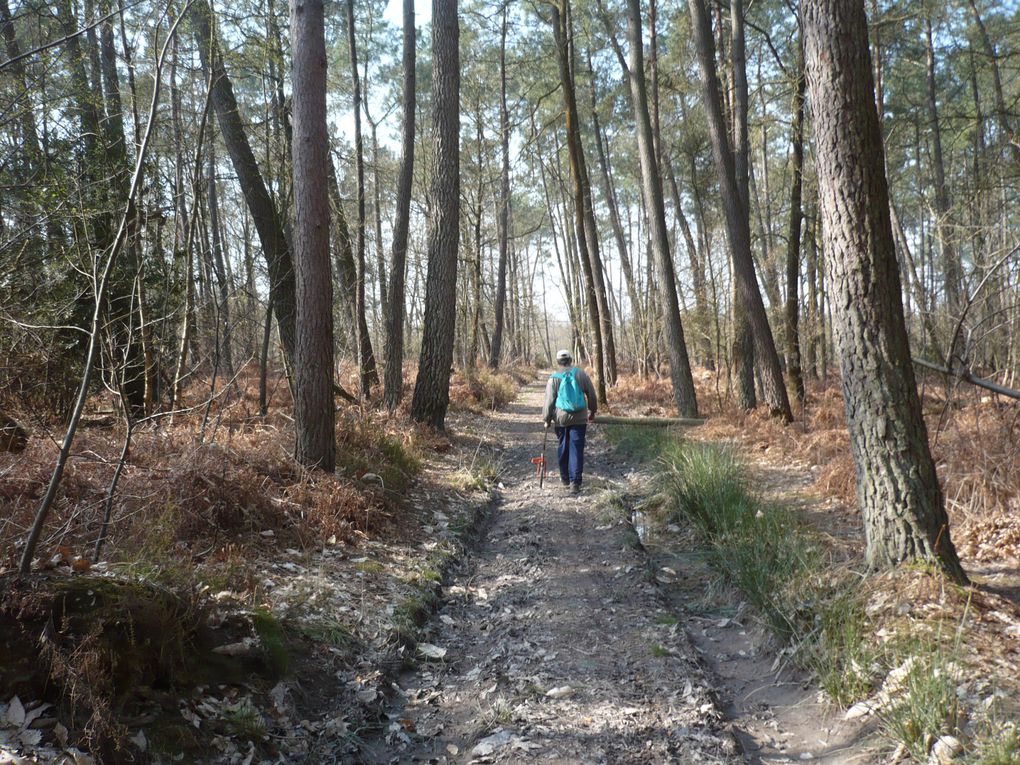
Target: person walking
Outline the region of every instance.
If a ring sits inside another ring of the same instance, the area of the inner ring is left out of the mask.
[[[560,369],[551,376],[547,384],[543,418],[546,429],[555,424],[555,431],[558,441],[558,460],[562,485],[576,495],[581,492],[587,424],[594,421],[597,410],[596,392],[589,376],[584,370],[574,366],[570,351],[560,349],[555,356]]]

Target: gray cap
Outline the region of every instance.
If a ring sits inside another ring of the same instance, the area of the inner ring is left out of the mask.
[[[556,358],[557,362],[569,362],[572,358],[570,351],[563,349],[557,351]]]

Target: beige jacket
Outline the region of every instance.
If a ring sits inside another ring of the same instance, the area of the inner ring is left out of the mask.
[[[574,412],[569,412],[556,408],[555,404],[561,379],[551,375],[547,384],[543,415],[543,423],[554,423],[558,427],[581,425],[586,423],[589,411],[594,415],[597,411],[597,402],[596,393],[591,379],[583,369],[577,368],[576,379],[587,401],[587,408]],[[570,367],[563,367],[556,371],[564,371]]]

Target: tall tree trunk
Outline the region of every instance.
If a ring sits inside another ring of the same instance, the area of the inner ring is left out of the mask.
[[[604,404],[607,400],[606,391],[608,371],[608,348],[602,309],[605,299],[599,297],[598,285],[601,280],[601,266],[591,260],[592,247],[587,241],[593,230],[589,228],[590,194],[586,199],[584,190],[587,179],[583,171],[584,163],[577,121],[578,117],[570,58],[568,0],[560,0],[560,4],[552,7],[552,20],[557,49],[561,83],[564,95],[568,154],[570,164],[575,213],[575,232],[587,293],[585,302],[587,307],[593,336],[592,350],[595,369],[597,399]]]
[[[472,227],[474,256],[472,265],[471,278],[472,300],[470,345],[468,363],[472,368],[477,364],[481,338],[482,316],[482,287],[483,253],[484,249],[482,231],[484,192],[486,177],[484,172],[483,131],[484,118],[480,98],[475,103],[475,140],[477,148],[476,157],[476,183]],[[490,354],[497,343],[497,333],[502,337],[503,330],[501,316],[497,315],[490,347]],[[499,305],[506,279],[504,270],[502,278],[503,282],[496,297],[498,315],[503,309]],[[505,297],[502,304],[505,308]]]
[[[269,299],[276,317],[282,345],[287,359],[292,359],[295,342],[295,281],[292,258],[279,212],[270,197],[253,152],[239,112],[231,81],[225,69],[217,42],[212,31],[212,13],[206,0],[196,0],[190,7],[191,20],[198,41],[202,65],[212,83],[211,96],[221,134],[257,231],[266,261],[269,280]]]
[[[817,273],[818,269],[815,225],[817,217],[817,207],[813,204],[808,211],[804,236],[806,249],[805,261],[807,293],[807,319],[806,344],[804,356],[804,367],[808,373],[818,378],[822,377],[817,366],[818,326],[819,322]]]
[[[984,52],[991,68],[993,80],[993,90],[996,116],[1012,158],[1015,164],[1020,168],[1020,142],[1017,138],[1005,101],[998,53],[989,35],[983,20],[974,0],[968,0],[968,4],[977,27]]]
[[[619,256],[633,315],[634,321],[639,328],[643,324],[642,307],[638,294],[631,260],[619,213],[619,205],[613,184],[612,175],[609,162],[607,141],[598,116],[595,78],[589,50],[587,58],[590,88],[592,127],[602,183],[602,191],[609,214],[611,227]]]
[[[428,265],[422,339],[418,374],[412,399],[411,414],[413,419],[443,430],[449,401],[449,383],[455,333],[457,265],[459,234],[460,182],[459,163],[460,81],[459,31],[456,0],[432,0],[434,175],[431,188],[431,210],[428,239]]]
[[[375,245],[378,298],[381,315],[381,324],[384,328],[388,322],[389,312],[387,278],[383,242],[381,187],[379,171],[380,167],[379,144],[377,132],[378,123],[370,120],[373,157],[373,219],[375,230]]]
[[[730,110],[733,163],[737,191],[744,213],[750,224],[750,185],[749,140],[747,118],[749,96],[746,75],[746,61],[743,7],[742,0],[736,0],[730,4]],[[733,283],[733,317],[734,325],[733,358],[737,369],[738,391],[741,408],[750,409],[756,406],[754,363],[754,347],[749,312],[740,297],[737,282]],[[753,261],[754,255],[749,243],[749,251]],[[720,28],[720,38],[724,34]]]
[[[794,104],[794,117],[792,143],[792,179],[790,195],[790,214],[786,258],[786,277],[787,285],[785,311],[788,355],[787,370],[796,395],[802,406],[807,398],[802,374],[799,329],[799,304],[800,250],[802,215],[802,177],[804,153],[804,112],[805,80],[803,68],[802,38],[798,32],[798,52]]]
[[[337,281],[340,292],[341,303],[347,318],[345,344],[357,360],[358,357],[358,340],[360,330],[367,334],[367,325],[364,314],[358,313],[356,296],[357,268],[355,262],[354,249],[340,194],[336,171],[331,154],[329,158],[329,175],[328,179],[330,204],[332,220],[333,252]],[[359,328],[363,321],[365,325],[363,330]]]
[[[630,53],[629,68],[625,67],[625,74],[629,81],[636,129],[641,171],[643,196],[659,278],[668,355],[674,391],[674,398],[679,414],[684,417],[698,417],[698,407],[677,297],[676,281],[665,218],[662,184],[649,112],[645,79],[640,7],[640,0],[628,0],[628,22]]]
[[[333,401],[333,340],[332,283],[329,253],[330,218],[327,180],[329,151],[326,118],[326,61],[323,0],[291,0],[290,18],[293,65],[292,71],[293,117],[294,258],[296,275],[297,341],[294,351],[294,413],[296,437],[295,457],[303,466],[332,473],[335,468],[335,409]]]
[[[370,338],[367,331],[367,321],[361,320],[365,313],[365,231],[366,223],[365,200],[364,155],[361,120],[362,96],[357,54],[354,8],[354,0],[347,0],[346,7],[347,28],[351,67],[354,128],[354,149],[357,185],[357,224],[355,258],[356,269],[356,310],[358,314],[358,351],[361,395],[368,398],[373,385],[379,382]]]
[[[700,361],[708,369],[714,369],[710,341],[707,328],[709,314],[705,278],[705,265],[700,255],[688,220],[684,211],[675,172],[671,160],[663,157],[661,164],[668,180],[674,207],[675,217],[684,238],[692,273],[692,281],[695,297],[695,346],[700,348]]]
[[[746,313],[754,346],[754,356],[770,412],[788,422],[793,418],[772,334],[755,274],[751,248],[748,210],[738,184],[733,155],[730,151],[716,73],[711,26],[703,0],[689,0],[694,36],[703,78],[703,94],[708,115],[709,131],[720,185],[732,262],[736,308]],[[742,333],[736,330],[735,335],[740,338]]]
[[[140,243],[140,219],[137,212],[128,223],[128,233],[123,261],[111,285],[110,315],[117,352],[121,357],[120,388],[132,417],[143,416],[146,412],[146,397],[145,393],[146,369],[141,339],[142,313],[136,298],[136,286],[141,270]],[[108,16],[112,11],[108,2],[103,2],[101,10],[106,17],[99,27],[99,57],[105,107],[103,118],[106,157],[112,193],[119,200],[127,194],[131,169],[128,154],[112,17]]]
[[[498,227],[499,254],[495,300],[495,313],[489,364],[492,369],[498,368],[502,351],[506,297],[506,282],[509,236],[510,180],[510,167],[509,146],[510,130],[506,91],[507,78],[506,67],[506,43],[508,24],[509,0],[504,0],[503,4],[500,37],[499,64],[500,90],[500,134],[501,156],[500,193],[497,223]]]
[[[390,310],[387,323],[386,362],[384,386],[384,400],[389,411],[394,411],[401,401],[403,382],[403,342],[406,266],[410,203],[413,179],[415,126],[416,81],[415,70],[416,66],[414,0],[403,0],[403,39],[402,58],[403,80],[403,116],[400,166],[398,175],[396,207],[393,233],[392,262],[390,267],[389,302]]]
[[[935,78],[935,56],[930,15],[924,18],[926,51],[926,92],[931,142],[932,168],[935,184],[934,190],[936,214],[935,226],[941,252],[944,287],[947,306],[954,318],[961,309],[961,283],[960,263],[956,252],[955,231],[951,219],[952,213],[945,171]],[[948,347],[948,355],[951,361],[953,349]]]
[[[232,329],[229,300],[230,287],[226,272],[221,233],[217,187],[215,175],[215,157],[214,144],[210,142],[207,165],[207,201],[209,212],[209,226],[211,230],[213,265],[216,275],[219,299],[219,319],[222,323],[223,333],[217,345],[224,368],[228,375],[232,376],[234,368],[232,350]]]
[[[891,223],[881,134],[875,103],[863,0],[806,0],[802,5],[805,53],[811,111],[814,119],[819,183],[827,268],[833,296],[834,339],[841,362],[846,413],[857,474],[858,502],[864,522],[867,563],[879,569],[909,560],[935,558],[958,582],[966,580],[950,537],[948,518],[931,454],[910,358]]]

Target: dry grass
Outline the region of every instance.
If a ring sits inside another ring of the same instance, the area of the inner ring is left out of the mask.
[[[221,555],[230,547],[275,544],[304,547],[333,536],[340,542],[361,534],[375,534],[391,526],[390,516],[399,494],[418,468],[415,454],[434,445],[435,437],[421,430],[399,425],[379,410],[352,407],[338,415],[337,435],[339,468],[335,477],[304,473],[291,457],[293,430],[286,385],[272,380],[274,395],[267,418],[258,417],[257,378],[241,376],[235,389],[221,394],[206,411],[206,406],[140,426],[134,434],[130,455],[114,501],[109,546],[104,556],[114,561],[146,560],[156,565],[173,562],[178,568]],[[47,560],[59,547],[70,548],[74,556],[88,556],[99,532],[105,500],[124,438],[124,425],[102,410],[107,402],[97,401],[78,437],[40,546],[40,557]],[[57,453],[56,439],[34,437],[21,455],[0,454],[0,498],[6,510],[0,524],[1,568],[12,566],[48,481]],[[208,395],[207,381],[188,389],[185,402],[200,402]],[[360,480],[370,472],[382,477],[384,482]]]
[[[416,369],[405,369],[405,397],[395,417],[374,404],[346,405],[337,415],[337,473],[333,476],[306,473],[292,460],[293,425],[290,391],[279,369],[269,376],[269,414],[259,415],[258,378],[255,370],[243,370],[234,381],[220,380],[212,397],[208,379],[195,379],[184,392],[178,413],[136,427],[128,460],[116,493],[105,557],[109,561],[190,570],[197,564],[242,558],[244,548],[282,545],[304,549],[331,538],[340,543],[396,529],[399,501],[419,467],[419,455],[451,449],[447,436],[406,422]],[[108,396],[96,396],[83,422],[38,550],[41,560],[89,558],[101,525],[106,497],[123,443],[125,428]],[[35,420],[33,437],[21,454],[0,453],[0,501],[6,510],[0,521],[0,572],[13,567],[52,471],[63,426]],[[455,374],[451,386],[451,407],[474,411],[497,408],[512,400],[521,384],[534,378],[534,369],[518,368],[496,372],[484,368]],[[356,370],[344,369],[340,378],[356,391]]]
[[[1020,561],[1020,406],[970,390],[959,389],[949,407],[941,389],[926,389],[923,402],[932,448],[947,501],[955,541],[964,557],[982,562],[1007,560]],[[838,381],[809,381],[809,401],[794,423],[786,426],[761,412],[741,413],[724,397],[725,383],[718,385],[715,374],[703,370],[695,375],[700,408],[709,421],[693,435],[708,440],[736,442],[755,458],[777,466],[791,466],[812,471],[816,494],[837,500],[842,507],[852,508],[856,500],[856,479],[845,422],[844,408]],[[668,375],[657,379],[623,378],[611,392],[611,403],[616,410],[645,414],[675,414]]]
[[[467,411],[479,412],[496,410],[510,403],[516,396],[521,385],[534,379],[537,370],[526,367],[517,367],[495,371],[484,366],[475,368],[455,371],[450,381],[450,402],[452,408]]]

